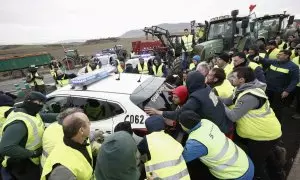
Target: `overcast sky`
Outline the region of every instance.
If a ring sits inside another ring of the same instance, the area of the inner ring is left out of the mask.
[[[189,22],[192,20],[202,21],[207,20],[215,16],[230,14],[232,9],[239,9],[241,14],[247,14],[249,5],[252,4],[257,4],[256,12],[260,15],[267,13],[280,13],[285,9],[291,14],[300,14],[298,0],[285,0],[281,1],[277,0],[206,0],[150,0],[148,1],[142,0],[48,0],[0,0],[0,44],[29,43],[42,43],[46,42],[50,43],[63,40],[76,39],[83,39],[98,38],[112,36],[119,36],[128,30],[137,29],[161,23],[166,23]]]

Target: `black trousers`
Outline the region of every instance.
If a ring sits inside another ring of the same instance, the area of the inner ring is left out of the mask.
[[[5,168],[9,173],[11,176],[10,180],[40,180],[41,174],[40,166],[36,165],[28,159],[18,160],[13,160],[9,159],[7,164],[7,168]],[[4,177],[3,179],[5,179]]]
[[[299,113],[300,113],[300,87],[297,86],[296,89],[295,93],[296,101],[296,112]]]
[[[254,164],[255,170],[255,176],[257,179],[264,180],[270,180],[266,167],[267,163],[267,159],[271,153],[273,148],[275,148],[276,144],[278,143],[279,139],[267,141],[257,141],[249,139],[242,138],[235,134],[235,140],[236,144],[240,146],[248,155],[250,157]]]
[[[293,100],[293,93],[291,93],[285,98],[281,98],[281,92],[276,92],[268,90],[267,89],[266,93],[269,99],[270,105],[279,121],[281,122],[282,120],[282,114],[283,108],[288,107],[290,106]]]

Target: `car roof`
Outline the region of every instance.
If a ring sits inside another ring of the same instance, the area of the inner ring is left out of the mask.
[[[92,91],[99,92],[112,93],[125,94],[129,95],[133,93],[135,89],[148,79],[150,78],[154,79],[155,77],[154,76],[126,73],[121,73],[120,76],[120,80],[115,80],[119,78],[119,74],[113,74],[103,79],[88,85],[86,90],[83,90],[82,87],[76,87],[73,89],[71,89],[71,85],[66,86],[59,89],[55,92],[57,93],[60,91],[71,91],[69,90],[78,91]],[[140,79],[140,82],[137,81]]]

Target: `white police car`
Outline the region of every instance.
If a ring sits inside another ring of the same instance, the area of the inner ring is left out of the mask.
[[[91,130],[101,130],[108,134],[113,133],[113,129],[119,122],[128,121],[132,124],[135,134],[141,136],[145,134],[145,121],[148,116],[143,109],[147,106],[159,109],[166,109],[169,107],[170,103],[168,99],[168,93],[164,91],[166,87],[165,80],[166,79],[147,75],[123,73],[119,74],[110,73],[115,71],[115,67],[110,65],[78,77],[71,80],[70,84],[47,95],[48,99],[41,113],[58,113],[69,107],[78,107],[83,109],[91,121]]]
[[[130,64],[131,64],[133,68],[137,68],[135,67],[137,66],[139,62],[139,58],[143,58],[145,63],[149,62],[147,61],[154,58],[155,56],[150,55],[152,54],[143,54],[141,55],[136,55],[130,59],[128,59],[125,63],[125,65]]]

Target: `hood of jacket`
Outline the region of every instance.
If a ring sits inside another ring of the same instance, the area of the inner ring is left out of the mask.
[[[161,131],[165,129],[165,125],[164,118],[162,116],[158,115],[153,115],[146,119],[145,124],[146,127],[149,134],[153,132],[156,132]]]
[[[268,85],[264,83],[259,81],[260,80],[255,79],[255,80],[244,84],[239,87],[236,88],[236,94],[237,94],[241,92],[246,90],[251,89],[259,88],[265,91],[267,86]]]
[[[134,180],[138,180],[140,176],[140,172],[138,170],[136,161],[136,157],[137,147],[135,142],[132,136],[127,132],[123,131],[119,131],[107,137],[107,138],[102,144],[98,155],[95,169],[95,173],[96,179],[111,179]]]
[[[186,84],[188,91],[189,95],[190,94],[199,89],[202,89],[206,87],[205,82],[205,78],[200,72],[196,71],[191,71],[193,72],[188,73]]]

